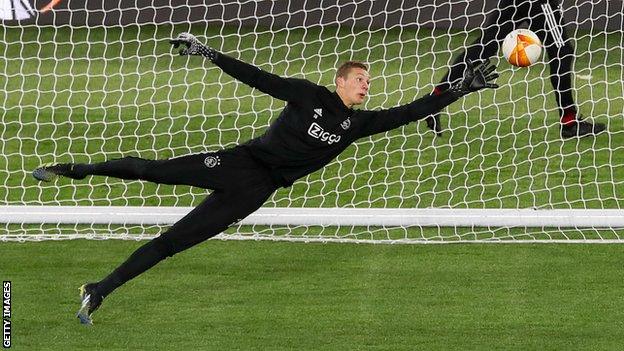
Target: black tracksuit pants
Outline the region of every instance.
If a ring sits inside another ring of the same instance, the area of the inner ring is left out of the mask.
[[[222,232],[230,226],[257,210],[279,188],[271,177],[268,169],[254,160],[245,149],[235,148],[212,153],[195,154],[167,160],[148,160],[130,157],[90,165],[77,165],[77,171],[85,174],[107,176],[131,180],[143,180],[161,184],[197,186],[196,187],[215,190],[190,212],[158,237],[139,248],[121,265],[107,277],[98,283],[98,290],[104,297],[124,283],[145,271],[164,259],[204,241]]]

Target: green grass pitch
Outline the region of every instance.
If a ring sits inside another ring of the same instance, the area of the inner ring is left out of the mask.
[[[119,260],[141,244],[134,242],[63,241],[25,244],[4,242],[0,259],[3,278],[13,281],[13,341],[15,350],[70,350],[77,349],[138,350],[195,349],[208,350],[365,350],[507,350],[618,349],[624,341],[621,331],[624,326],[624,304],[621,295],[623,245],[436,245],[412,246],[319,244],[211,241],[172,258],[123,287],[108,298],[97,313],[92,327],[83,327],[73,316],[78,303],[78,285],[87,278],[105,275]]]
[[[437,245],[407,246],[210,241],[164,262],[110,296],[95,316],[94,328],[77,325],[78,285],[106,274],[141,244],[136,242],[75,240],[57,242],[0,244],[0,277],[13,283],[13,350],[62,350],[85,349],[126,350],[184,349],[429,350],[508,350],[619,349],[623,343],[621,290],[623,249],[620,245]],[[203,190],[101,179],[40,185],[28,173],[44,161],[96,161],[128,155],[164,158],[228,146],[258,135],[283,104],[232,81],[200,59],[171,56],[167,38],[189,27],[145,26],[138,28],[0,28],[0,103],[2,147],[0,154],[0,198],[5,204],[156,205],[190,206],[203,198]],[[621,144],[624,95],[620,34],[578,33],[576,40],[576,99],[582,112],[608,125],[608,135],[564,142],[559,137],[557,113],[543,63],[521,71],[499,62],[499,89],[470,96],[450,107],[442,119],[448,132],[436,140],[421,122],[356,144],[329,167],[280,192],[269,202],[270,206],[460,207],[623,208],[624,155]],[[442,76],[451,56],[476,33],[443,36],[426,30],[378,31],[355,34],[330,28],[263,33],[227,28],[219,31],[192,26],[191,32],[209,37],[211,45],[279,74],[299,76],[330,86],[335,65],[342,60],[367,58],[374,79],[367,108],[391,107],[427,93]],[[402,230],[398,235],[447,236],[463,232],[444,228]],[[522,231],[502,230],[504,235],[522,235]],[[577,231],[574,239],[597,234]],[[22,229],[8,226],[0,234]]]

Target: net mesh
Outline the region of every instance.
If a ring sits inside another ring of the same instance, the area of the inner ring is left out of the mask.
[[[231,79],[204,59],[173,56],[168,40],[183,31],[189,31],[214,48],[279,75],[302,78],[331,87],[335,70],[341,61],[354,59],[368,62],[373,80],[365,109],[390,108],[431,92],[451,63],[481,32],[496,1],[397,1],[389,3],[335,0],[313,5],[304,1],[282,2],[188,2],[179,6],[163,1],[137,1],[124,5],[76,1],[62,2],[49,12],[40,11],[47,2],[29,2],[34,11],[27,11],[20,1],[3,0],[0,9],[4,24],[0,30],[0,108],[2,141],[0,155],[0,201],[7,205],[84,206],[192,206],[203,199],[207,191],[181,186],[168,186],[98,177],[77,181],[60,180],[50,184],[37,183],[29,174],[36,167],[47,162],[96,162],[127,156],[161,159],[230,147],[262,134],[285,104]],[[624,111],[624,46],[621,3],[595,4],[589,1],[563,5],[568,33],[575,48],[574,97],[581,113],[607,125],[608,132],[595,138],[564,140],[559,136],[559,116],[549,80],[548,57],[526,69],[513,68],[497,55],[500,88],[470,95],[449,107],[441,116],[443,135],[437,138],[422,121],[357,142],[329,166],[274,194],[265,207],[452,208],[620,209],[623,203],[624,176],[621,115]],[[476,240],[492,238],[547,239],[619,238],[619,230],[544,228],[396,228],[292,226],[239,226],[229,230],[229,235],[260,237],[308,237],[399,240]],[[162,229],[156,226],[80,225],[47,224],[3,224],[1,236],[45,234],[58,239],[65,233],[143,237],[157,234]]]

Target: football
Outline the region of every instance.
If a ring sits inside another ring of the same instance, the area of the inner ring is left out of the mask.
[[[535,33],[527,29],[516,29],[508,34],[503,41],[502,46],[503,54],[507,61],[513,65],[520,67],[526,67],[532,65],[540,59],[542,48],[542,43]]]

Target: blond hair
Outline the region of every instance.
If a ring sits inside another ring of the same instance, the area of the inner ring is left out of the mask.
[[[351,70],[351,69],[356,68],[360,68],[364,70],[368,70],[368,68],[366,64],[362,62],[358,61],[347,61],[342,64],[339,67],[336,72],[336,79],[340,77],[345,78],[347,78],[347,76]]]

